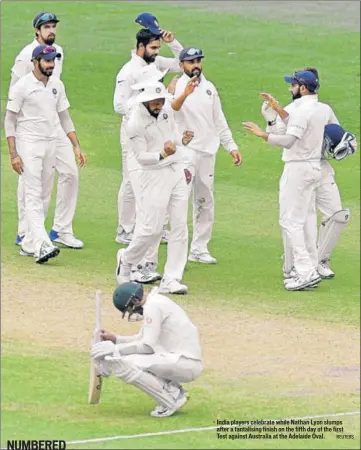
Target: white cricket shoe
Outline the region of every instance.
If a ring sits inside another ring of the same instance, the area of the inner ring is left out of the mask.
[[[167,228],[166,225],[163,227],[163,229],[161,243],[166,244],[168,244],[170,232]]]
[[[314,287],[316,285],[321,281],[321,278],[317,272],[312,272],[308,278],[304,279],[297,275],[293,278],[288,279],[284,280],[284,286],[286,290],[291,291],[304,290],[302,289]]]
[[[217,262],[217,260],[208,253],[207,252],[201,253],[197,253],[191,252],[188,258],[188,261],[204,263],[205,264],[216,264]]]
[[[144,266],[142,265],[138,265],[136,270],[132,270],[131,273],[131,281],[135,281],[136,282],[145,284],[149,283],[153,283],[162,279],[162,277],[159,273],[155,271],[155,265],[156,264],[147,262]]]
[[[181,284],[176,280],[166,280],[163,278],[161,282],[157,292],[160,294],[187,294],[188,292],[188,287],[185,285]]]
[[[334,277],[335,275],[335,273],[330,269],[329,264],[329,260],[322,260],[318,265],[317,270],[322,279],[330,279]]]
[[[175,400],[175,404],[174,407],[170,408],[167,407],[162,405],[159,405],[149,414],[153,417],[160,418],[164,417],[168,417],[172,415],[181,408],[185,405],[188,400],[187,396],[180,390],[179,389],[179,394]]]
[[[133,232],[126,233],[124,230],[120,230],[122,231],[118,231],[116,236],[115,241],[119,244],[123,244],[128,245],[131,243],[133,236]]]
[[[126,249],[119,249],[117,253],[117,264],[115,273],[118,284],[129,282],[131,278],[131,267],[126,265],[122,263],[122,256],[125,250]]]
[[[46,262],[50,259],[56,257],[60,253],[60,249],[57,247],[49,244],[45,242],[44,241],[41,245],[40,249],[37,253],[37,250],[34,255],[36,263],[41,264]]]
[[[59,243],[69,248],[76,249],[81,249],[84,247],[84,243],[80,240],[76,238],[73,234],[69,233],[64,233],[58,232],[52,229],[49,234],[49,237],[52,242]]]
[[[287,272],[283,271],[283,276],[284,280],[290,279],[296,277],[297,273],[293,267],[289,272]]]
[[[22,247],[21,246],[19,253],[20,256],[29,256],[34,257],[34,253],[32,252],[27,251]]]

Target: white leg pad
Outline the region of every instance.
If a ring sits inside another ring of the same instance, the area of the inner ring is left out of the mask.
[[[350,209],[343,209],[338,211],[326,220],[322,222],[319,230],[318,245],[318,257],[319,261],[321,261],[329,259],[334,247],[338,240],[343,229],[350,219]]]
[[[134,385],[154,399],[157,403],[167,407],[168,408],[174,408],[176,403],[174,398],[166,391],[166,382],[148,372],[142,371],[136,366],[126,361],[121,357],[108,363],[111,364],[112,370],[115,376],[130,384]]]

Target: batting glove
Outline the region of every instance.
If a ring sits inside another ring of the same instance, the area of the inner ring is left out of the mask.
[[[91,355],[92,359],[97,360],[102,360],[108,355],[113,355],[116,349],[116,347],[114,343],[110,341],[103,341],[94,344],[91,349]]]

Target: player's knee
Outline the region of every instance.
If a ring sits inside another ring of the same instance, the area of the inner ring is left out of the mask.
[[[78,178],[79,180],[77,169],[76,171],[68,170],[70,171],[63,172],[59,172],[58,177],[58,183],[67,184],[77,187],[78,185]]]
[[[135,382],[139,377],[141,373],[140,369],[135,366],[132,365],[123,360],[119,360],[111,363],[113,367],[112,366],[112,370],[115,376],[120,379],[129,384],[131,384]]]

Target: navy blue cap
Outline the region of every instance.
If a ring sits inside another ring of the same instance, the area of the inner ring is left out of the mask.
[[[38,28],[45,23],[49,22],[53,22],[58,23],[59,21],[56,16],[55,14],[46,12],[41,12],[34,17],[33,22],[33,26],[34,28]]]
[[[161,35],[161,31],[159,27],[159,24],[155,16],[149,13],[141,13],[136,17],[135,22],[139,24],[145,28],[150,30],[153,33],[157,35]]]
[[[32,60],[35,59],[53,60],[56,58],[60,58],[61,54],[57,52],[56,48],[48,45],[42,44],[43,45],[39,45],[33,50],[32,55]]]
[[[295,72],[292,76],[285,76],[284,79],[287,83],[303,85],[304,86],[311,92],[316,92],[320,86],[319,81],[315,74],[309,71],[297,71],[299,72]]]
[[[200,58],[204,58],[204,56],[202,50],[198,48],[192,47],[186,47],[188,48],[183,48],[180,53],[179,58],[180,61],[187,61],[196,59]]]

